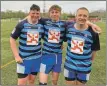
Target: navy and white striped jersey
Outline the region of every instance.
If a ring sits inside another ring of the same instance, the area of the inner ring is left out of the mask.
[[[44,31],[43,26],[38,20],[38,23],[33,25],[33,24],[28,23],[28,21],[26,20],[24,20],[22,21],[16,25],[15,29],[12,31],[11,36],[12,38],[17,39],[19,36],[19,53],[20,57],[22,57],[24,59],[35,59],[41,57],[41,39],[43,35]]]
[[[67,47],[66,60],[64,66],[65,68],[69,70],[74,70],[75,72],[75,70],[79,72],[88,73],[91,71],[91,66],[92,62],[91,61],[92,55],[92,51],[96,51],[101,49],[100,48],[99,38],[98,34],[93,31],[91,27],[89,27],[85,30],[81,31],[76,29],[72,24],[69,24],[67,28],[68,28],[67,31],[66,38],[67,36],[67,45],[68,43]]]
[[[44,37],[43,50],[43,54],[49,54],[56,53],[54,54],[61,53],[62,53],[62,51],[61,47],[63,43],[64,39],[65,31],[65,27],[66,25],[64,21],[60,21],[54,22],[50,19],[41,19],[44,25],[44,32],[45,30]]]

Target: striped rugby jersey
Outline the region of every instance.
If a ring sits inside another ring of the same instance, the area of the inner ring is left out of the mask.
[[[12,31],[11,36],[12,38],[17,39],[19,36],[19,53],[20,57],[22,57],[24,59],[35,59],[41,57],[41,39],[43,35],[44,31],[43,26],[40,22],[39,20],[38,23],[33,25],[33,24],[28,23],[28,21],[26,20],[24,20],[22,21],[16,25],[15,29]]]
[[[82,31],[78,30],[75,28],[73,27],[75,26],[69,23],[67,27],[66,38],[67,36],[67,45],[66,60],[64,66],[66,69],[71,70],[72,70],[85,73],[89,73],[91,70],[91,63],[92,65],[91,59],[92,55],[92,51],[96,51],[101,49],[100,48],[99,38],[98,34],[93,31],[91,27],[88,27],[86,30]]]
[[[50,19],[41,19],[42,23],[43,21],[44,27],[44,32],[45,30],[44,37],[43,50],[43,54],[51,54],[56,53],[54,54],[61,53],[62,53],[62,51],[61,47],[63,43],[64,39],[65,41],[65,37],[64,37],[66,32],[65,29],[66,29],[66,25],[65,21],[60,21],[54,22]]]

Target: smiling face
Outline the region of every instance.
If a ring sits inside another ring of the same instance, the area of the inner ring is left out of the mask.
[[[40,17],[40,11],[35,10],[31,10],[29,13],[29,15],[31,19],[32,22],[36,22]]]
[[[54,9],[50,11],[49,14],[50,18],[54,21],[58,21],[61,15],[61,12],[57,10],[54,10]]]
[[[57,5],[52,5],[49,10],[49,14],[50,18],[54,21],[58,21],[61,15],[61,7]]]
[[[76,15],[75,19],[76,17],[76,22],[79,24],[85,24],[88,19],[89,15],[89,14],[88,10],[84,9],[80,9],[78,10],[77,11]]]

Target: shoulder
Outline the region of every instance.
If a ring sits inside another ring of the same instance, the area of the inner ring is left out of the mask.
[[[41,22],[45,22],[51,19],[45,18],[40,18],[39,21]]]
[[[66,25],[66,21],[62,20],[60,20],[60,24],[67,26]]]
[[[75,22],[73,22],[67,21],[66,23],[66,27],[69,28],[74,28],[74,26]]]
[[[69,25],[74,25],[76,23],[71,21],[66,21],[66,24]]]
[[[88,30],[90,33],[95,35],[99,33],[94,32],[91,26],[88,26]]]
[[[88,30],[91,34],[93,37],[98,37],[99,36],[98,33],[94,32],[91,26],[90,27],[89,25]]]
[[[22,20],[19,22],[18,22],[17,26],[23,26],[26,22],[27,24],[27,18],[26,20]]]

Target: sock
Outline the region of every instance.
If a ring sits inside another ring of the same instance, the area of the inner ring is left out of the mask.
[[[43,83],[39,82],[39,85],[47,85],[47,83]]]

